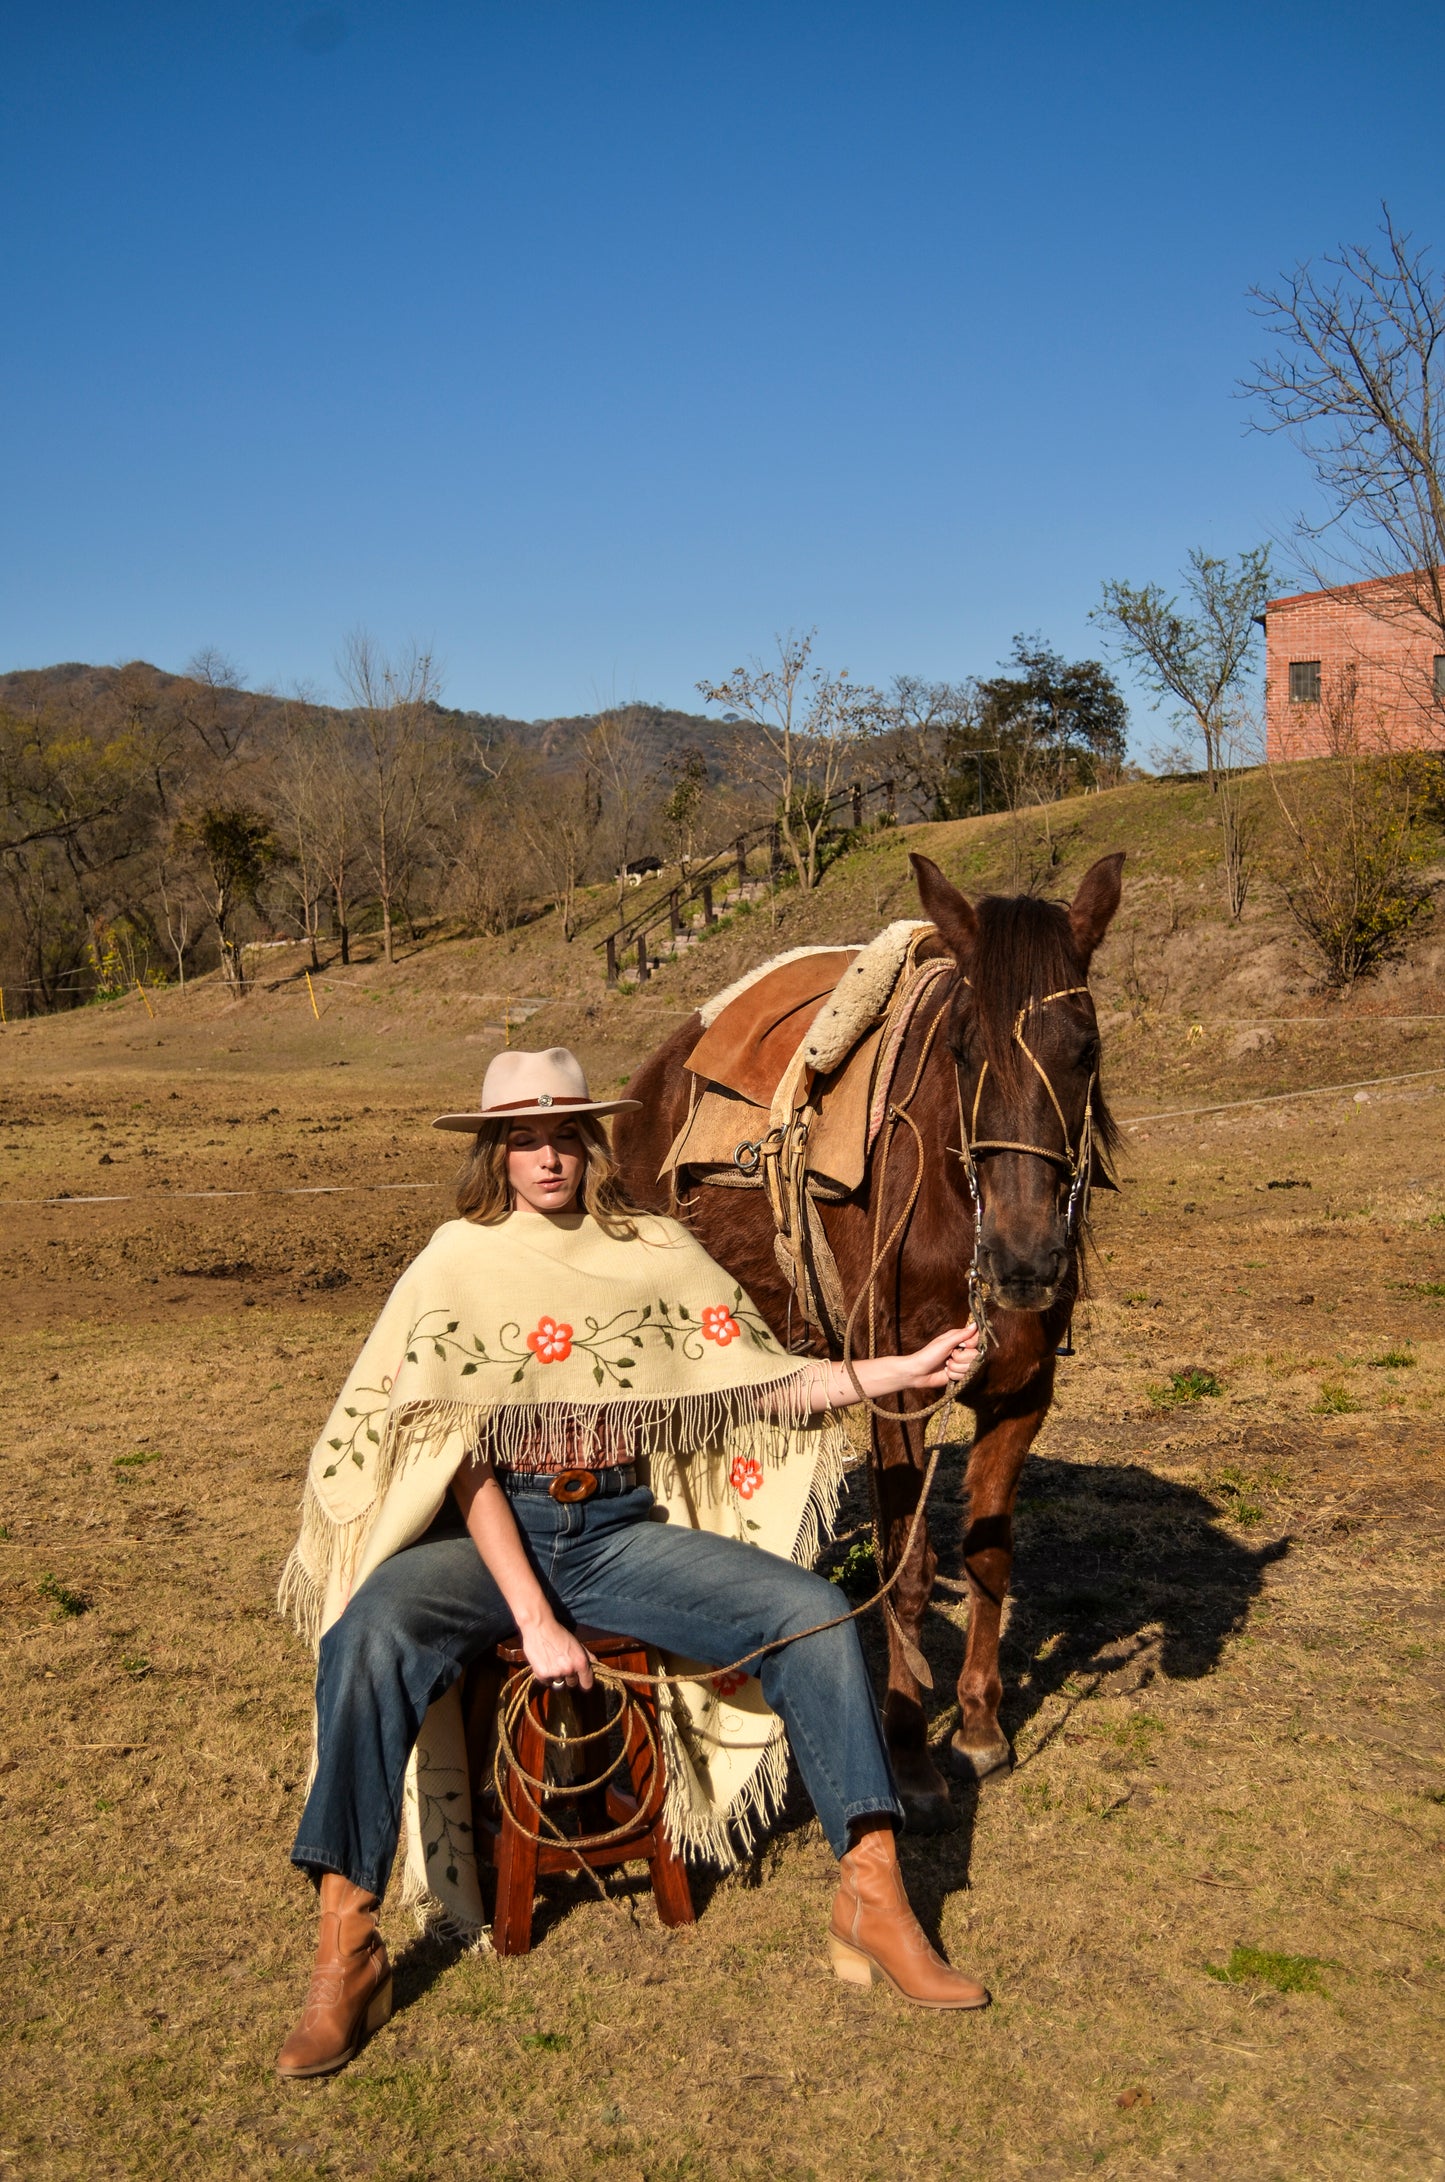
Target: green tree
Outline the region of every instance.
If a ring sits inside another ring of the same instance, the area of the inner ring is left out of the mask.
[[[245,805],[209,806],[176,827],[177,844],[189,847],[194,855],[196,882],[218,939],[223,974],[237,992],[244,988],[244,960],[233,931],[236,912],[243,904],[255,907],[259,887],[278,850],[265,817]]]
[[[1116,778],[1126,754],[1127,707],[1109,671],[1097,660],[1068,662],[1039,639],[1016,635],[1011,659],[1014,670],[979,682],[978,734],[995,752],[1004,800],[1009,808],[1057,800]]]
[[[1183,707],[1185,720],[1202,741],[1211,791],[1216,789],[1222,742],[1251,664],[1271,580],[1268,546],[1242,551],[1234,565],[1197,548],[1190,552],[1183,585],[1193,610],[1185,610],[1156,583],[1137,588],[1122,579],[1104,583],[1102,600],[1090,618],[1108,627],[1119,652],[1160,701],[1174,700]]]

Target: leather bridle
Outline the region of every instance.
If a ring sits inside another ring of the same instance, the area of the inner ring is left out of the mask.
[[[1030,1009],[1089,992],[1085,985],[1057,990],[1026,1002],[1017,1012],[1012,1035],[1043,1084],[1060,1124],[1063,1142],[1062,1150],[1016,1140],[980,1138],[977,1134],[981,1097],[990,1062],[985,1057],[976,1083],[970,1116],[965,1116],[962,1074],[955,1061],[961,1142],[957,1152],[963,1164],[974,1215],[975,1235],[973,1257],[969,1273],[970,1304],[975,1320],[987,1336],[987,1286],[982,1273],[982,1207],[977,1155],[1005,1151],[1041,1158],[1069,1176],[1069,1191],[1065,1211],[1066,1246],[1073,1249],[1081,1219],[1086,1215],[1093,1157],[1092,1095],[1098,1070],[1090,1071],[1077,1146],[1071,1143],[1068,1123],[1051,1079],[1024,1036],[1023,1026]]]

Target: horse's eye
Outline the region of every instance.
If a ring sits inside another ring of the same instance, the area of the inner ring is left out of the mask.
[[[1097,1070],[1100,1057],[1100,1047],[1097,1038],[1089,1037],[1082,1045],[1079,1056],[1079,1067],[1091,1072]]]

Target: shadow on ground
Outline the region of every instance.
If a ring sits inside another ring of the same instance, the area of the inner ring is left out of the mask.
[[[1000,1720],[1011,1743],[1043,1707],[1061,1692],[1070,1701],[1026,1761],[1032,1763],[1066,1726],[1072,1710],[1107,1682],[1119,1693],[1146,1687],[1158,1676],[1188,1681],[1209,1675],[1260,1592],[1266,1570],[1290,1550],[1287,1536],[1247,1546],[1222,1525],[1219,1509],[1206,1493],[1133,1463],[1081,1463],[1032,1454],[1026,1464],[1016,1509],[1014,1572],[1000,1661],[1005,1690]],[[905,1858],[925,1924],[951,1890],[967,1885],[977,1800],[994,1784],[951,1783],[957,1831],[905,1842]],[[940,1605],[961,1599],[961,1591],[939,1591],[924,1627],[924,1649],[934,1674],[934,1717],[949,1712],[963,1659],[964,1631]],[[956,1585],[961,1578],[965,1498],[961,1465],[939,1476],[929,1520],[940,1576]],[[864,1639],[877,1688],[886,1685],[886,1650],[869,1616]],[[855,1480],[835,1557],[846,1551],[848,1514],[867,1519]],[[784,1820],[796,1823],[807,1814],[791,1800]]]

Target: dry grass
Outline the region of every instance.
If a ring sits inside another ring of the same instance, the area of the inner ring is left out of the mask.
[[[1024,1489],[1005,1671],[1019,1767],[1005,1784],[959,1800],[960,1831],[904,1845],[914,1894],[953,1957],[989,1979],[998,2005],[983,2019],[936,2019],[836,1984],[821,1953],[831,1860],[801,1807],[745,1873],[699,1892],[701,1922],[682,1934],[559,1887],[532,1957],[504,1964],[418,1942],[389,1910],[401,2012],[352,2070],[327,2085],[281,2088],[268,2071],[307,1974],[310,1896],[285,1863],[307,1761],[308,1664],[269,1606],[308,1444],[389,1279],[442,1212],[449,1153],[417,1125],[474,1075],[440,956],[429,987],[394,998],[407,1073],[396,1075],[387,1034],[341,1016],[312,1041],[272,1004],[141,1027],[129,1015],[46,1026],[9,1045],[0,1196],[137,1190],[137,1203],[8,1209],[0,1479],[5,1957],[0,2174],[20,2178],[437,2176],[859,2179],[992,2170],[1035,2177],[1441,2175],[1445,1644],[1445,1227],[1437,1095],[1330,1101],[1131,1131],[1131,1190],[1102,1207],[1095,1293]],[[590,991],[543,1020],[617,1071],[677,1013],[677,994],[616,1001],[589,1028]],[[268,1189],[357,1181],[429,1182],[430,1193],[178,1200],[173,1185]],[[929,1634],[945,1740],[962,1611],[942,1589]],[[940,1482],[943,1572],[956,1580],[958,1462]],[[1122,1054],[1135,1087],[1156,1083],[1142,1031]],[[1349,1025],[1316,1055],[1350,1074]]]

